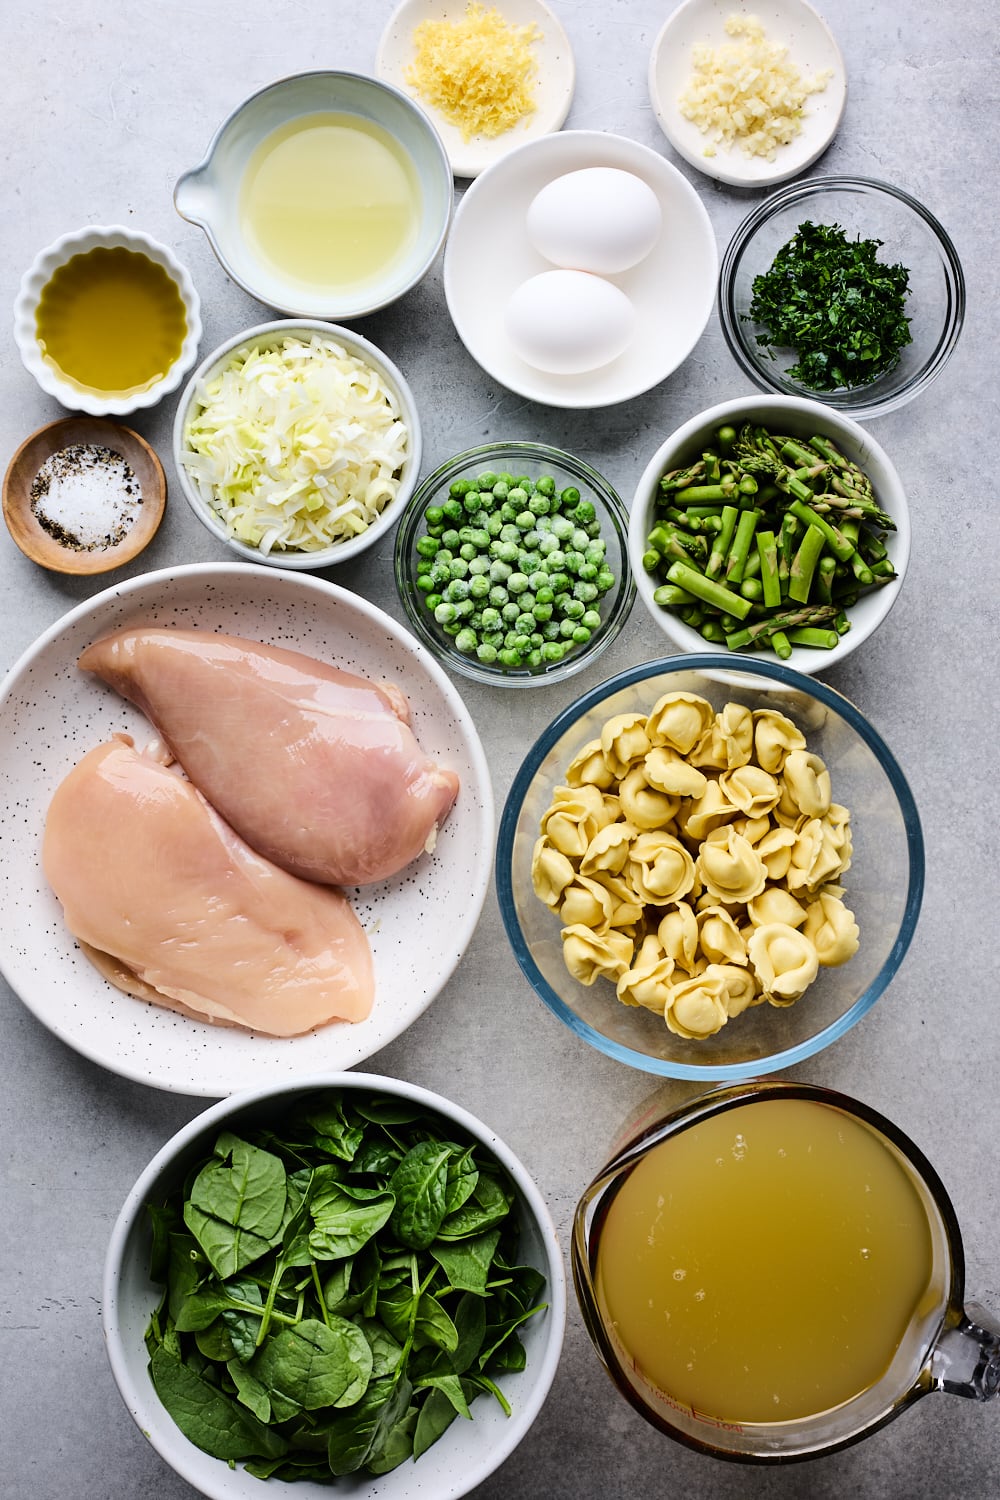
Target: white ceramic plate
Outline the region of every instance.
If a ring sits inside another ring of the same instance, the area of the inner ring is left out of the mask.
[[[533,23],[543,35],[532,44],[537,63],[534,112],[523,122],[495,137],[476,135],[465,141],[462,132],[422,98],[405,76],[416,55],[412,37],[417,26],[426,20],[459,22],[466,14],[466,0],[403,0],[389,19],[379,45],[376,61],[377,76],[405,91],[428,112],[441,137],[456,177],[471,178],[524,142],[559,130],[568,115],[575,84],[575,64],[570,42],[559,20],[541,0],[504,0],[500,13],[510,26],[519,28]]]
[[[502,159],[470,186],[457,210],[445,252],[444,285],[450,313],[464,345],[484,370],[506,387],[534,401],[565,408],[598,408],[631,399],[659,384],[679,366],[699,340],[714,306],[718,262],[717,246],[708,214],[697,193],[680,171],[652,149],[624,137],[597,131],[567,131],[526,144]],[[614,167],[636,174],[656,193],[662,209],[663,230],[651,253],[631,270],[608,278],[630,296],[637,313],[637,333],[623,353],[601,368],[578,375],[555,375],[533,368],[518,355],[504,328],[504,311],[512,291],[528,278],[553,268],[528,241],[524,222],[530,202],[543,186],[561,175],[592,166]]]
[[[424,1011],[453,973],[475,929],[488,888],[495,828],[491,782],[480,739],[456,689],[427,651],[389,617],[360,598],[328,582],[285,572],[236,563],[194,565],[147,574],[108,589],[68,613],[31,646],[0,686],[0,813],[5,831],[0,861],[0,971],[28,1008],[58,1037],[87,1057],[120,1075],[164,1089],[208,1097],[353,1066],[390,1042]],[[457,771],[462,783],[458,801],[442,828],[434,851],[388,882],[348,894],[372,944],[377,993],[371,1016],[355,1026],[336,1022],[298,1038],[278,1039],[192,1020],[120,993],[104,981],[77,949],[41,871],[40,850],[46,808],[56,786],[85,752],[116,732],[129,732],[141,747],[154,737],[141,712],[75,666],[85,645],[118,627],[137,624],[223,631],[313,654],[370,678],[398,683],[410,701],[414,730],[424,752]]]
[[[735,9],[732,0],[686,0],[665,22],[654,44],[649,66],[649,92],[656,116],[669,142],[686,161],[710,177],[731,185],[747,187],[768,186],[795,177],[818,159],[835,135],[845,108],[847,88],[845,65],[839,47],[822,17],[804,0],[761,0],[748,8],[761,22],[768,41],[786,45],[788,59],[804,78],[832,68],[832,74],[823,91],[811,95],[806,99],[801,133],[786,146],[778,148],[774,162],[747,155],[738,143],[727,149],[720,145],[714,157],[704,155],[708,138],[680,112],[677,101],[691,78],[693,48],[702,42],[716,47],[729,40],[724,25]]]

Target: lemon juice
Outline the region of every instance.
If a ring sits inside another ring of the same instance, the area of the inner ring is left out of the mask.
[[[941,1298],[929,1214],[912,1174],[887,1142],[859,1119],[813,1099],[781,1098],[756,1100],[717,1112],[659,1142],[624,1178],[601,1223],[594,1278],[605,1327],[622,1357],[656,1392],[702,1416],[728,1423],[790,1422],[831,1410],[872,1387],[886,1373],[912,1325],[928,1322]]]
[[[294,118],[270,133],[254,150],[242,181],[239,209],[242,232],[252,253],[273,274],[298,288],[329,293],[355,289],[383,278],[405,256],[416,235],[420,212],[419,186],[413,162],[397,141],[384,129],[363,117],[334,112],[318,112]]]

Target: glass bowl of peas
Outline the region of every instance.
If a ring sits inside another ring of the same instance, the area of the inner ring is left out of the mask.
[[[561,450],[538,442],[495,442],[459,453],[437,468],[418,488],[400,519],[395,546],[395,575],[399,595],[414,632],[448,669],[484,684],[529,687],[564,680],[587,667],[617,638],[635,598],[635,586],[628,554],[628,511],[611,485],[588,464]]]
[[[757,395],[723,402],[695,416],[671,434],[652,456],[639,480],[630,514],[628,547],[639,596],[654,622],[678,652],[719,650],[775,658],[808,675],[835,667],[885,620],[902,587],[910,551],[910,522],[904,487],[888,455],[857,422],[821,403],[804,398]]]

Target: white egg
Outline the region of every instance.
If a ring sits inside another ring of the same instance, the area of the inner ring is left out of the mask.
[[[527,211],[526,228],[529,241],[544,257],[556,265],[610,276],[629,269],[649,255],[662,230],[662,211],[658,197],[651,187],[635,174],[613,167],[584,168],[555,178],[536,194]]]
[[[576,270],[560,269],[544,272],[525,281],[510,296],[505,311],[505,324],[511,343],[522,358],[537,369],[556,374],[577,374],[596,369],[610,362],[625,350],[634,332],[636,317],[632,302],[620,288],[598,276]]]

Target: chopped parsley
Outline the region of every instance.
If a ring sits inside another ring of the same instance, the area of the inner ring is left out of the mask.
[[[747,319],[761,325],[758,344],[793,350],[797,360],[785,373],[809,389],[824,391],[867,384],[896,365],[902,348],[912,341],[904,309],[910,272],[902,264],[888,265],[877,258],[883,241],[875,239],[849,239],[840,225],[818,225],[806,220],[778,252],[768,272],[755,276]]]

